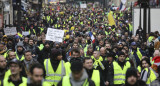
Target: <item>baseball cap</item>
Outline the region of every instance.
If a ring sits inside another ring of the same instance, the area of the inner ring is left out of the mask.
[[[137,45],[136,42],[132,42],[131,45],[132,46]]]
[[[18,64],[21,68],[21,62],[15,58],[16,59],[12,59],[9,63],[8,65],[10,66],[12,63]]]

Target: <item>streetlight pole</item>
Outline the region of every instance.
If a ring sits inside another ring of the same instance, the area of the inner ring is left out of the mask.
[[[21,18],[21,0],[16,0],[16,6],[17,4],[16,8],[17,6],[17,12],[18,10],[17,14],[18,26],[18,30],[20,30]]]
[[[147,9],[149,6],[149,0],[139,0],[140,8],[142,8],[140,7],[144,8],[143,15],[143,42],[146,42],[147,39],[146,38],[147,24]]]

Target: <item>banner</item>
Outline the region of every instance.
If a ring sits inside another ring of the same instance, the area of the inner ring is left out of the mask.
[[[7,27],[3,29],[5,30],[4,31],[5,35],[16,35],[17,33],[16,27]]]
[[[87,5],[85,4],[80,4],[80,7],[83,8],[87,8]]]
[[[30,35],[29,32],[30,31],[23,31],[22,34],[24,36]]]
[[[54,29],[50,28],[48,28],[46,36],[46,40],[52,41],[55,42],[55,41],[58,42],[63,42],[64,32],[63,30]]]
[[[115,25],[116,25],[114,19],[112,15],[112,11],[110,11],[108,15],[108,19],[110,26]]]

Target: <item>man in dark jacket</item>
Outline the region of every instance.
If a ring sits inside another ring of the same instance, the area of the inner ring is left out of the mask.
[[[89,57],[84,58],[84,60],[83,60],[83,65],[87,72],[88,76],[91,80],[93,80],[96,86],[106,86],[104,85],[104,81],[102,77],[102,74],[99,72],[99,70],[95,70],[95,69],[93,69],[93,60],[90,58]],[[94,77],[94,76],[96,76]],[[95,77],[97,77],[95,78]]]
[[[26,72],[27,76],[31,76],[30,75],[29,71],[31,66],[36,63],[38,63],[38,61],[32,57],[32,55],[31,51],[28,50],[24,52],[24,55],[25,59],[21,62],[23,66],[23,68],[22,73],[23,71],[22,75],[24,72],[24,75],[26,78],[25,74]]]
[[[83,67],[83,62],[78,60],[76,60],[71,63],[71,68],[72,74],[71,72],[70,76],[67,76],[63,77],[63,79],[59,82],[57,86],[64,86],[65,83],[65,86],[95,86],[95,83],[91,80],[89,78],[86,71]]]
[[[39,50],[37,46],[35,44],[33,39],[29,39],[29,44],[26,49],[26,50],[30,50],[32,53],[33,58],[37,59],[38,58],[38,54],[37,53]]]
[[[108,76],[106,77],[110,77],[105,83],[106,85],[113,86],[113,85],[116,86],[120,86],[124,84],[125,82],[125,76],[127,69],[131,67],[131,66],[130,62],[129,62],[125,60],[126,58],[125,54],[123,52],[119,52],[118,54],[118,58],[117,61],[114,61],[111,66],[108,70],[109,73],[112,73]]]
[[[24,55],[23,54],[25,50],[25,49],[22,42],[18,42],[16,48],[15,47],[16,53],[15,51],[16,55],[16,58],[21,61],[24,60]]]
[[[38,59],[37,59],[39,63],[43,64],[44,60],[45,59],[46,59],[50,58],[51,52],[51,47],[49,42],[47,40],[44,45],[44,46],[43,50],[39,52],[38,57]]]

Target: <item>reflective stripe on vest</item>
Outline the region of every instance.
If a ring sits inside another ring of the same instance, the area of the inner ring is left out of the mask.
[[[72,86],[70,82],[70,77],[68,76],[64,76],[64,78],[62,80],[62,86]],[[83,84],[83,86],[89,86],[89,83],[87,78]]]
[[[93,71],[92,75],[91,80],[93,80],[95,84],[95,86],[100,86],[100,74],[99,70],[93,70]]]
[[[117,84],[124,84],[125,82],[125,75],[128,68],[131,67],[130,63],[127,61],[122,70],[121,66],[115,61],[113,62],[114,76],[114,82],[115,86]]]
[[[71,68],[71,66],[70,62],[66,62],[65,65],[66,71],[66,75],[70,75],[71,71],[70,66]]]
[[[153,70],[149,68],[145,68],[145,70],[148,72],[150,70],[149,74],[150,73],[146,83],[148,85],[155,80],[156,80],[156,76]]]
[[[50,59],[46,59],[44,62],[44,64],[46,72],[46,76],[45,79],[46,77],[45,81],[49,82],[51,84],[57,86],[58,82],[60,81],[62,77],[66,75],[65,72],[64,62],[65,61],[61,60],[56,71],[55,73],[54,71],[51,64]]]

